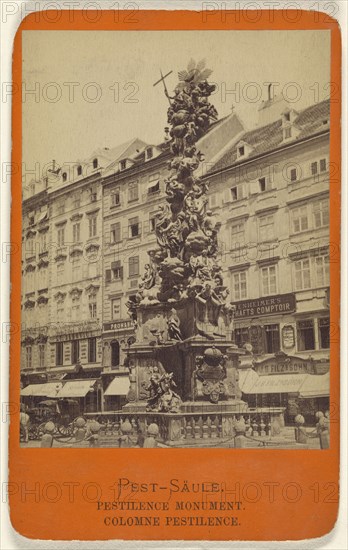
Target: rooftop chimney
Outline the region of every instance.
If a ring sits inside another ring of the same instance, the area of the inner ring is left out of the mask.
[[[272,90],[273,85],[270,83],[267,88],[268,94],[268,99],[262,102],[258,109],[258,126],[263,126],[271,123],[277,120],[281,119],[282,112],[289,106],[282,94],[274,96]]]

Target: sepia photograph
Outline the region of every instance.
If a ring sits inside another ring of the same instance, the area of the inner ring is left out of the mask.
[[[340,253],[330,241],[329,194],[335,171],[330,162],[330,98],[336,92],[330,83],[330,30],[200,31],[24,31],[22,40],[22,265],[21,294],[20,445],[25,448],[218,448],[315,450],[330,449],[330,343],[338,340],[338,329],[330,321],[330,264]]]

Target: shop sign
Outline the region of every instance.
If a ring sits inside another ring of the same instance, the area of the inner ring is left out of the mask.
[[[115,321],[107,323],[104,323],[103,328],[104,331],[116,331],[128,329],[133,329],[134,327],[133,323],[132,321],[127,319],[128,320],[123,320]]]
[[[260,375],[285,374],[316,374],[314,362],[296,357],[291,357],[281,353],[279,357],[276,356],[268,359],[258,364],[254,363],[254,370]]]
[[[295,294],[291,293],[288,294],[278,295],[252,300],[248,300],[240,302],[235,302],[234,304],[236,308],[235,313],[235,318],[244,318],[264,316],[269,316],[277,314],[287,314],[296,311],[296,303]]]

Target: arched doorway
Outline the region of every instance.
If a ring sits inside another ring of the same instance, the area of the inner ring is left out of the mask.
[[[118,341],[112,341],[111,344],[111,365],[112,367],[119,366],[120,360],[120,346]]]

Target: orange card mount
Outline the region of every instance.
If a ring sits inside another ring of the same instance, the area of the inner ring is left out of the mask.
[[[298,540],[324,536],[334,527],[338,509],[339,444],[340,115],[341,49],[338,22],[324,14],[304,11],[227,12],[221,11],[48,11],[26,16],[16,34],[13,59],[13,131],[12,240],[15,245],[11,267],[11,400],[9,505],[13,527],[24,537],[51,540]]]

